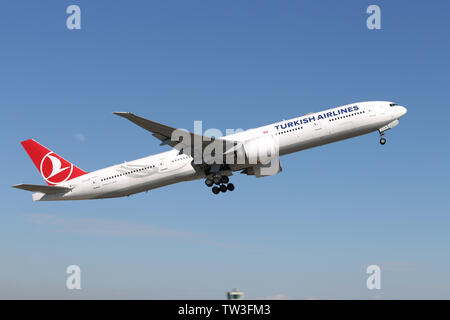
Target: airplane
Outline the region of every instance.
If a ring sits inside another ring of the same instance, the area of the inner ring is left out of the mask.
[[[272,175],[281,172],[280,156],[378,131],[381,145],[386,143],[385,133],[399,124],[399,119],[408,112],[405,107],[389,101],[365,101],[337,107],[279,122],[219,137],[206,137],[201,134],[181,130],[125,112],[113,112],[119,116],[125,118],[148,131],[163,144],[173,147],[170,151],[115,165],[88,173],[53,152],[32,139],[26,140],[21,143],[48,185],[19,184],[12,187],[33,192],[32,197],[33,201],[81,200],[123,197],[181,182],[202,179],[215,195],[236,189],[229,178],[235,172],[262,177]]]

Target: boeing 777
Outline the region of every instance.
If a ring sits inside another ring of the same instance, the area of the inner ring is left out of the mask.
[[[86,172],[30,138],[21,143],[48,185],[20,184],[12,187],[33,192],[33,201],[78,200],[122,197],[181,182],[204,179],[206,186],[211,188],[214,194],[233,191],[235,187],[230,181],[233,172],[240,171],[245,174],[260,177],[276,174],[281,171],[280,156],[377,131],[379,132],[381,146],[386,143],[385,132],[399,124],[400,118],[406,114],[407,109],[393,102],[383,101],[368,101],[337,107],[264,126],[219,137],[212,138],[178,129],[146,119],[130,113],[113,112],[117,115],[127,119],[150,132],[165,145],[171,146],[172,150],[132,161],[119,164],[91,172]]]

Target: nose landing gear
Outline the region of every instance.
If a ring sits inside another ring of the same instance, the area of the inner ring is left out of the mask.
[[[208,177],[205,181],[206,186],[211,187],[213,188],[211,189],[214,194],[219,194],[220,192],[224,193],[228,191],[233,191],[235,188],[233,184],[229,183],[229,179],[228,176],[219,176],[217,175],[213,177]]]
[[[379,130],[380,138],[380,144],[383,145],[386,143],[386,138],[384,138],[385,132],[386,131],[383,131]]]

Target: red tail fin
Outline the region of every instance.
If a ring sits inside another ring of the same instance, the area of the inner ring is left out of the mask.
[[[55,185],[72,179],[78,177],[87,173],[61,157],[32,139],[20,142],[32,160],[46,182],[50,185]]]

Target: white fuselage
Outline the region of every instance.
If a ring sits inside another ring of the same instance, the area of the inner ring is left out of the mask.
[[[237,141],[244,141],[264,135],[272,135],[278,138],[280,156],[310,148],[380,130],[397,120],[407,112],[405,108],[386,101],[371,101],[351,104],[314,113],[233,134],[222,138]],[[49,194],[37,193],[33,194],[33,199],[38,201],[53,200],[74,200],[108,198],[127,196],[137,193],[184,181],[200,179],[205,177],[205,173],[195,169],[192,164],[193,158],[183,154],[179,154],[179,150],[173,150],[112,166],[89,173],[58,185],[73,189],[65,194]]]

